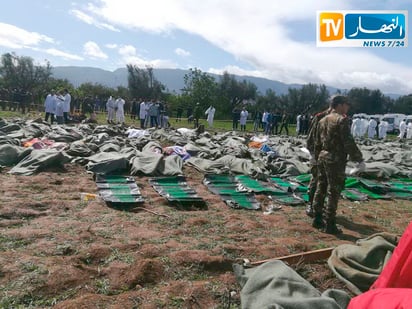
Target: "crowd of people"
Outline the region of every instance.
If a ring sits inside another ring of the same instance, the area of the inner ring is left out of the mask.
[[[387,121],[376,118],[371,117],[369,120],[362,116],[358,117],[355,117],[352,119],[351,132],[353,136],[358,138],[367,136],[367,137],[372,139],[376,138],[381,139],[386,139],[389,125]],[[407,122],[406,119],[402,119],[402,120],[399,124],[399,133],[398,138],[401,139],[405,138],[412,139],[412,122]]]
[[[10,90],[6,88],[2,87],[0,90],[0,106],[3,111],[7,110],[12,111],[19,111],[23,114],[30,109],[30,105],[33,101],[33,97],[32,93],[24,90],[15,88]]]
[[[363,137],[367,136],[369,138],[374,138],[378,137],[380,139],[385,139],[387,136],[388,122],[384,121],[379,121],[379,119],[371,118],[369,120],[364,117],[354,117],[352,120],[351,130],[351,134],[355,137]]]

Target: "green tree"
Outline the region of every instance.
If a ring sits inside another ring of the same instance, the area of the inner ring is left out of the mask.
[[[397,113],[402,113],[408,115],[412,115],[412,94],[410,94],[408,95],[399,97],[399,98],[395,100],[394,106],[394,110],[393,111]]]
[[[352,88],[348,93],[348,98],[352,104],[351,113],[381,114],[386,112],[390,107],[390,98],[384,96],[380,90],[371,90],[367,88]]]
[[[51,67],[48,61],[44,66],[34,64],[32,58],[25,56],[18,56],[13,53],[6,53],[1,56],[0,73],[2,80],[2,84],[7,88],[12,89],[16,88],[26,92],[33,92],[42,88],[46,85],[51,77]]]
[[[192,69],[192,67],[184,77],[184,82],[185,86],[183,89],[183,96],[185,101],[189,101],[193,107],[199,101],[201,109],[205,109],[211,105],[216,105],[216,96],[218,87],[214,77],[196,68]],[[220,106],[216,106],[217,112],[220,108]]]
[[[257,101],[256,108],[255,108],[258,113],[258,111],[262,112],[266,110],[267,111],[272,111],[277,109],[279,104],[279,98],[276,94],[274,90],[270,89],[266,89],[265,95],[258,95],[256,101]]]
[[[329,93],[325,85],[319,85],[310,83],[304,85],[300,88],[289,88],[287,96],[288,97],[281,101],[286,101],[283,107],[291,114],[295,116],[302,113],[313,113],[319,111],[323,109],[327,106],[327,102],[329,95]]]
[[[225,71],[218,81],[217,86],[217,100],[219,103],[219,108],[217,111],[217,116],[222,115],[227,116],[231,114],[234,105],[245,100],[251,100],[256,101],[258,97],[257,92],[257,87],[254,83],[244,80],[239,82],[234,75],[232,75]]]
[[[146,67],[146,69],[142,69],[135,65],[129,64],[127,65],[128,75],[128,87],[131,97],[138,98],[148,98],[146,99],[154,98],[154,99],[163,97],[163,91],[165,90],[165,86],[155,78],[152,67]]]

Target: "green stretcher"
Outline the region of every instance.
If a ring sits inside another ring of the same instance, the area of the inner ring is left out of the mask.
[[[311,174],[303,174],[296,176],[290,179],[293,180],[295,182],[305,184],[309,184],[309,183],[311,179]]]
[[[133,177],[132,176],[114,175],[106,175],[96,174],[95,179],[97,188],[99,192],[99,196],[105,201],[107,205],[111,207],[125,209],[136,206],[140,204],[144,203],[144,199],[141,194],[140,190]]]
[[[231,175],[220,175],[208,174],[204,176],[203,184],[206,185],[211,192],[220,196],[223,201],[231,208],[240,209],[256,210],[260,209],[260,203],[256,199],[253,193],[249,192],[253,190],[251,190]]]
[[[206,208],[207,206],[206,202],[197,194],[196,190],[188,185],[184,176],[171,176],[169,177],[158,177],[149,179],[149,182],[152,186],[154,190],[167,200],[170,204],[182,206],[182,207],[193,206],[200,208]]]
[[[266,194],[283,195],[288,194],[283,190],[279,189],[275,187],[270,187],[262,185],[262,183],[257,180],[250,177],[250,176],[245,175],[241,175],[235,177],[236,180],[249,190],[255,193],[260,194],[258,193]]]
[[[354,200],[364,200],[364,194],[370,199],[391,199],[391,195],[387,194],[389,187],[386,185],[378,183],[378,182],[361,178],[347,177],[345,180],[345,188],[342,192],[343,197]],[[349,191],[344,191],[348,189],[353,189]],[[355,196],[358,194],[360,196]]]
[[[289,192],[306,192],[308,191],[308,187],[306,186],[304,186],[298,183],[293,182],[277,177],[273,177],[269,178],[269,182],[270,181],[277,186]]]

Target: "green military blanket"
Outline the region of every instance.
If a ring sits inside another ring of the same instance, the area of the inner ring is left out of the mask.
[[[233,266],[236,278],[241,287],[241,308],[246,309],[263,309],[267,308],[280,309],[342,309],[346,308],[351,298],[343,291],[335,289],[331,289],[321,293],[307,281],[284,263],[285,262],[275,260],[250,269],[246,269],[242,266],[237,264]]]
[[[391,256],[399,240],[399,236],[394,235],[387,233],[377,233],[365,239],[360,239],[354,244],[344,244],[337,247],[333,250],[328,262],[329,266],[336,276],[346,284],[350,290],[357,294],[367,291],[372,284],[377,278]]]

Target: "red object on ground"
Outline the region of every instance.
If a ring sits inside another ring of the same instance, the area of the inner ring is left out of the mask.
[[[406,229],[386,266],[384,268],[378,278],[371,287],[369,291],[362,294],[352,299],[347,309],[356,309],[360,308],[377,309],[379,308],[392,309],[412,308],[412,222],[411,222]]]

